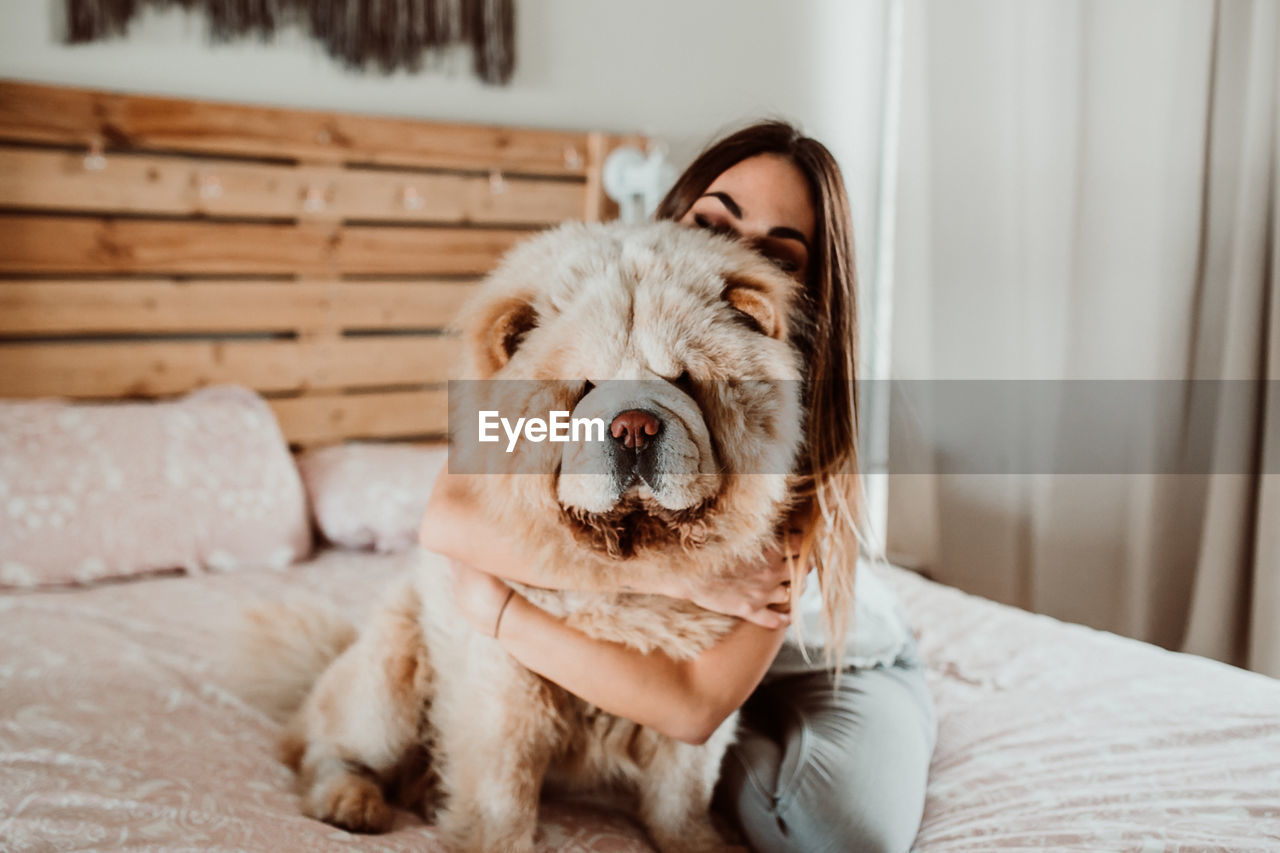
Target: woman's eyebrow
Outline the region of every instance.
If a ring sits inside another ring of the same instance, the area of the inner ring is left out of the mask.
[[[725,207],[731,215],[738,219],[742,219],[743,215],[741,209],[734,199],[728,194],[722,191],[707,192],[701,197],[712,197],[718,199]]]
[[[768,236],[784,239],[796,240],[806,247],[807,251],[810,247],[808,241],[801,232],[793,228],[782,226],[777,226],[769,230]]]

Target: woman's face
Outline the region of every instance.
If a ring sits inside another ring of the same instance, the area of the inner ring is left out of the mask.
[[[772,154],[762,154],[740,161],[717,177],[680,220],[682,224],[736,236],[802,283],[807,279],[811,250],[814,244],[816,214],[806,179],[798,167],[788,158]]]

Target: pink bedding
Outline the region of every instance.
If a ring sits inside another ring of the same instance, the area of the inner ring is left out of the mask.
[[[1169,652],[1140,642],[995,604],[896,569],[892,574],[919,637],[941,719],[923,825],[916,841],[919,851],[948,851],[1035,847],[1059,850],[1195,850],[1280,851],[1280,681],[1202,658]]]
[[[236,617],[245,604],[305,589],[333,596],[357,616],[410,557],[327,552],[288,571],[150,579],[77,590],[0,595],[0,849],[17,851],[79,849],[436,850],[431,829],[407,813],[390,836],[356,837],[300,816],[290,773],[271,757],[275,725],[228,690]],[[939,707],[940,730],[925,818],[917,844],[922,852],[1003,848],[1280,850],[1280,683],[1235,669],[1004,608],[890,569],[917,627]],[[579,806],[547,804],[541,832],[544,850],[622,851],[649,850],[641,832],[623,816]]]

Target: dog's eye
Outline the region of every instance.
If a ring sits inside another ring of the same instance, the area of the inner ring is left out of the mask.
[[[583,380],[582,396],[584,396],[592,391],[596,386],[592,381],[588,380]]]
[[[687,369],[671,382],[682,391],[688,395],[693,396],[696,387],[693,379]]]

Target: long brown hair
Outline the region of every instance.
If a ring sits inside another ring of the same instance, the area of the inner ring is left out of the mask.
[[[806,438],[795,495],[800,509],[796,519],[804,526],[804,554],[811,554],[821,589],[824,627],[828,636],[827,664],[839,667],[852,604],[856,562],[862,533],[863,504],[858,465],[858,422],[856,384],[858,349],[857,286],[851,215],[843,177],[829,149],[784,121],[764,121],[730,134],[707,147],[681,175],[656,210],[656,219],[680,220],[720,174],[743,160],[766,153],[787,158],[805,175],[815,212],[815,239],[807,271],[800,329],[795,341],[808,365]],[[807,561],[793,564],[792,590],[800,589],[799,575]]]

